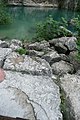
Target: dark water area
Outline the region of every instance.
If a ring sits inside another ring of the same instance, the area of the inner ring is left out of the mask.
[[[45,20],[50,15],[56,20],[60,21],[61,19],[61,17],[63,17],[67,19],[68,20],[69,20],[74,17],[77,17],[77,15],[80,15],[80,12],[77,12],[65,10],[64,9],[62,10],[50,8],[44,8],[28,7],[8,7],[7,10],[9,14],[10,12],[11,17],[12,15],[13,20],[12,24],[8,25],[0,25],[0,38],[3,37],[8,37],[12,39],[12,38],[23,39],[32,39],[30,38],[34,37],[35,33],[35,28],[36,24],[41,22]]]

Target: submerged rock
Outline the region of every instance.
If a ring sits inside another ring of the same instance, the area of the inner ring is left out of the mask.
[[[15,72],[5,71],[6,76],[5,80],[1,83],[0,84],[0,115],[4,115],[12,117],[19,117],[32,120],[37,120],[35,119],[44,120],[62,120],[62,114],[60,112],[60,97],[59,88],[53,81],[50,77],[46,76],[35,76],[23,74]]]

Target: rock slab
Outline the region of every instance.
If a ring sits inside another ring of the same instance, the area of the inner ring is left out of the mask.
[[[67,75],[63,75],[65,76],[60,79],[61,81],[61,86],[63,89],[66,95],[66,96],[68,99],[70,106],[70,110],[71,116],[72,116],[74,120],[80,120],[80,76],[76,75],[75,75],[65,74]]]
[[[33,120],[62,120],[62,116],[60,112],[60,108],[59,108],[61,100],[60,102],[60,100],[59,87],[54,83],[50,77],[28,75],[15,72],[7,71],[5,71],[6,76],[4,81],[0,83],[0,114],[12,117],[19,117],[28,119]]]

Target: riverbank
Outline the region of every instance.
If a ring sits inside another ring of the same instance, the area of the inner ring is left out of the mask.
[[[79,92],[80,86],[79,87],[80,81],[80,62],[76,60],[77,49],[76,41],[78,40],[74,37],[60,37],[62,38],[58,38],[48,41],[50,42],[44,41],[46,40],[39,42],[23,42],[19,40],[14,39],[10,41],[0,40],[0,70],[1,74],[4,74],[1,80],[1,77],[0,80],[0,109],[1,107],[0,115],[2,115],[12,117],[16,117],[33,120],[57,120],[69,120],[73,120],[78,118],[80,119],[79,113],[80,109],[78,106],[79,106],[80,90]],[[5,98],[2,100],[3,96]]]
[[[29,7],[42,7],[46,8],[44,7],[51,8],[58,8],[57,4],[51,4],[39,3],[41,4],[37,3],[31,3],[33,4],[27,3],[22,4],[20,3],[9,3],[8,6],[18,6],[22,7],[20,6]]]

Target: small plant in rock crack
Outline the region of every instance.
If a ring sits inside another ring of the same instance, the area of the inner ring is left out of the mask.
[[[17,52],[21,55],[25,54],[26,55],[30,54],[29,53],[29,51],[23,48],[20,48],[15,51]]]

